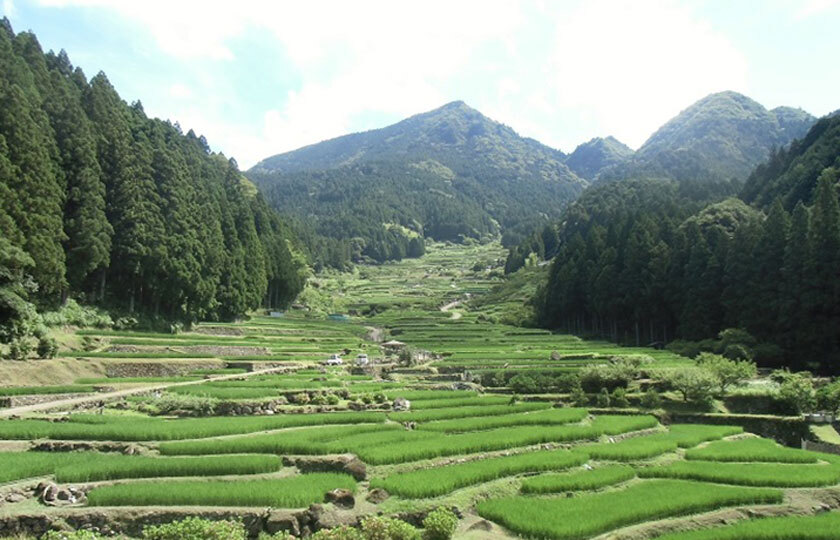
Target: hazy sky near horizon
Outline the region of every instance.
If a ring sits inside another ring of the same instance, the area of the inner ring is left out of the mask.
[[[818,116],[839,109],[840,0],[585,0],[565,1],[461,0],[412,2],[389,0],[278,1],[148,0],[0,0],[1,12],[10,19],[16,32],[34,30],[44,49],[64,50],[89,78],[102,69],[126,101],[141,100],[148,115],[166,118],[207,137],[213,148],[237,159],[243,169],[268,156],[350,132],[377,128],[458,99],[525,135],[567,152],[592,137],[612,135],[636,149],[659,126],[705,94],[725,90],[741,91],[769,108],[784,105],[800,107]]]

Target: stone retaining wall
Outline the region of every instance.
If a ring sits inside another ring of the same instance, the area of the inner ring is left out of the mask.
[[[359,519],[350,510],[340,511],[317,503],[304,510],[271,510],[247,508],[198,510],[194,508],[172,509],[136,508],[114,509],[70,508],[48,513],[32,511],[0,516],[0,538],[18,535],[39,537],[51,530],[84,529],[108,535],[124,534],[138,538],[145,526],[161,524],[196,516],[211,520],[242,521],[250,538],[256,538],[261,532],[274,533],[285,531],[297,536],[306,536],[318,530],[343,525],[356,526]]]
[[[803,439],[801,442],[803,450],[807,450],[832,454],[836,455],[840,455],[840,445],[828,443],[812,441]]]
[[[217,369],[225,367],[225,363],[221,360],[205,359],[207,360],[171,361],[117,362],[107,362],[106,367],[106,376],[114,378],[131,377],[166,377],[186,375],[196,370],[209,369]]]
[[[60,400],[91,396],[96,393],[63,393],[61,394],[39,394],[15,396],[11,396],[0,399],[0,407],[16,407],[34,405]]]

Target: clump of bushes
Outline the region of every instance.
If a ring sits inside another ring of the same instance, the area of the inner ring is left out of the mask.
[[[45,325],[50,327],[71,325],[70,326],[102,328],[111,328],[114,324],[112,319],[108,313],[98,308],[89,306],[81,306],[74,299],[69,299],[57,311],[47,312],[42,315],[42,320]]]
[[[41,540],[101,540],[105,538],[99,534],[85,530],[81,530],[77,531],[68,532],[60,531],[49,531],[41,537]]]
[[[611,391],[619,387],[625,388],[639,375],[639,367],[634,360],[626,360],[622,358],[607,364],[600,364],[588,365],[580,370],[580,383],[584,390],[591,393],[598,392],[603,388]]]
[[[458,525],[458,517],[448,508],[441,507],[429,513],[423,521],[424,535],[425,540],[447,540],[451,539]]]
[[[154,415],[202,416],[212,416],[215,412],[218,400],[212,397],[188,394],[181,394],[166,392],[158,398],[152,401],[148,401],[140,404],[137,408],[142,412]]]
[[[312,540],[422,540],[420,531],[408,523],[395,519],[377,516],[363,519],[359,529],[348,526],[343,526],[318,531],[309,537]],[[436,539],[445,537],[433,537]]]
[[[189,517],[182,520],[160,525],[148,526],[143,529],[142,539],[147,540],[247,540],[247,534],[243,524],[235,521],[213,521],[196,517]]]

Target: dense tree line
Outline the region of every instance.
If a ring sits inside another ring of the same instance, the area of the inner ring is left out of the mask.
[[[743,198],[758,205],[749,207],[742,199],[728,198],[716,203],[681,191],[685,185],[669,181],[642,180],[626,181],[591,188],[568,209],[558,230],[559,243],[546,286],[537,299],[542,323],[551,327],[605,336],[627,343],[710,339],[727,328],[743,328],[760,343],[757,360],[767,363],[816,367],[826,371],[840,372],[840,251],[840,206],[838,202],[839,169],[833,167],[840,154],[840,141],[836,129],[840,118],[821,120],[806,137],[787,150],[774,152],[769,162],[756,170],[744,189]],[[512,249],[509,262],[522,254]]]
[[[239,171],[235,161],[211,152],[204,138],[160,120],[148,118],[139,102],[128,106],[101,72],[89,81],[81,70],[72,66],[65,52],[44,54],[33,33],[15,34],[6,18],[0,25],[0,203],[0,262],[8,263],[0,275],[23,278],[23,271],[34,279],[30,297],[42,304],[55,304],[71,296],[128,312],[186,321],[235,317],[261,305],[279,306],[291,301],[302,288],[305,266],[287,227]]]

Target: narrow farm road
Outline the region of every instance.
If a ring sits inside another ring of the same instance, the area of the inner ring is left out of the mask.
[[[74,398],[64,399],[31,405],[22,406],[4,409],[0,409],[0,418],[55,410],[70,409],[81,405],[85,405],[102,401],[107,401],[136,394],[167,389],[169,388],[221,381],[274,373],[287,370],[289,366],[281,366],[272,368],[237,374],[214,376],[191,381],[165,383],[142,386],[109,392],[92,394]]]
[[[445,305],[440,308],[440,312],[451,312],[451,319],[454,320],[460,319],[462,317],[462,313],[458,311],[450,311],[455,307],[456,307],[462,303],[460,300],[456,300]]]

